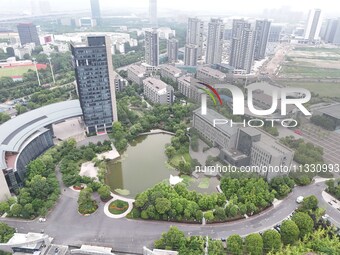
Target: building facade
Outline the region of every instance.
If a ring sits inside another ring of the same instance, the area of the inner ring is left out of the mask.
[[[226,77],[227,77],[226,74],[218,70],[208,67],[205,66],[201,66],[197,68],[196,78],[204,82],[209,83],[213,83],[212,85],[217,83],[217,84],[222,82],[225,81]]]
[[[35,43],[36,46],[40,45],[40,41],[36,26],[34,24],[30,23],[21,23],[17,25],[18,32],[21,44],[22,45],[28,44],[31,43]]]
[[[198,89],[193,82],[193,78],[190,76],[180,76],[182,77],[178,78],[178,91],[186,97],[196,102],[200,102],[201,98],[201,94],[204,93]]]
[[[145,31],[145,63],[151,66],[158,66],[159,64],[159,37],[158,33],[156,29],[151,30],[153,31]]]
[[[189,66],[197,66],[198,58],[198,46],[193,44],[187,44],[185,45],[184,58],[184,65]]]
[[[330,19],[326,21],[324,34],[322,39],[327,43],[338,45],[340,44],[340,18],[336,19]]]
[[[144,96],[151,102],[155,104],[172,104],[174,100],[174,90],[172,86],[168,85],[162,81],[158,79],[151,77],[149,77],[143,81],[144,92]]]
[[[197,18],[189,18],[188,21],[186,39],[186,44],[191,45],[196,45],[197,47],[197,56],[200,60],[203,55],[203,41],[204,25],[203,21]]]
[[[234,67],[235,69],[239,69],[244,70],[245,73],[250,74],[254,59],[255,39],[255,35],[256,35],[255,31],[251,29],[251,24],[242,19],[238,19],[233,21],[232,42],[230,55],[229,62],[230,66]]]
[[[112,123],[118,120],[116,102],[115,88],[110,39],[105,36],[89,36],[87,39],[87,45],[83,46],[79,46],[71,45],[77,84],[77,90],[83,113],[83,116],[86,127],[88,133],[99,133],[111,131],[112,127]]]
[[[167,40],[167,49],[168,63],[176,63],[178,60],[178,40],[174,38],[170,38],[172,39]]]
[[[281,33],[283,29],[283,26],[279,24],[271,24],[269,33],[268,42],[279,42],[281,38]]]
[[[221,19],[211,19],[211,20],[208,25],[207,45],[206,56],[206,63],[209,64],[220,64],[222,59],[223,42],[224,38],[224,30],[225,30],[223,22]]]
[[[270,31],[271,21],[267,20],[256,20],[255,31],[256,35],[255,36],[255,40],[254,59],[256,60],[260,60],[265,58],[266,49]]]
[[[140,65],[130,65],[127,70],[128,76],[128,80],[129,80],[139,85],[139,86],[143,85],[143,80],[147,78],[147,71],[145,67]]]

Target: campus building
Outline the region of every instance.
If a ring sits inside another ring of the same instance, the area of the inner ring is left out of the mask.
[[[178,68],[174,67],[176,66],[168,65],[165,64],[160,66],[160,73],[162,78],[166,78],[170,79],[175,82],[176,82],[178,78],[182,75],[182,70]]]
[[[210,143],[214,146],[220,149],[220,158],[227,163],[238,167],[245,166],[255,166],[259,167],[257,172],[268,179],[270,179],[278,175],[288,174],[281,169],[277,172],[268,172],[264,171],[265,167],[287,167],[292,164],[294,153],[291,149],[281,144],[273,137],[253,127],[244,127],[240,125],[231,126],[230,124],[231,120],[227,119],[222,115],[211,109],[207,109],[207,115],[201,115],[201,109],[196,109],[193,114],[193,126],[204,140]],[[214,126],[214,121],[216,119],[229,121],[225,124],[218,124]]]
[[[147,71],[145,67],[141,65],[130,65],[127,70],[128,76],[128,80],[129,80],[139,85],[139,86],[143,85],[143,80],[147,78]]]
[[[17,27],[21,44],[22,45],[28,44],[31,43],[35,43],[35,47],[36,46],[40,45],[40,41],[36,26],[34,24],[30,23],[21,23],[17,25]]]
[[[326,106],[313,111],[313,116],[316,115],[318,115],[326,117],[331,120],[332,120],[334,130],[339,130],[340,128],[340,104],[334,104],[332,105]]]
[[[111,49],[111,43],[109,37],[105,36],[88,36],[86,45],[71,45],[77,85],[77,89],[86,127],[88,133],[105,133],[112,130],[112,123],[118,120],[117,113],[114,76]]]
[[[201,100],[201,95],[203,92],[198,89],[193,82],[194,78],[190,76],[180,76],[182,77],[178,78],[178,91],[186,97],[193,100],[193,101],[198,102]]]
[[[25,180],[27,163],[35,159],[48,149],[54,145],[53,138],[54,134],[52,124],[57,123],[70,118],[82,116],[82,111],[78,100],[72,100],[53,104],[36,109],[20,115],[6,122],[0,126],[0,201],[6,200],[10,196],[10,192],[13,192],[23,185]]]
[[[226,78],[227,77],[226,74],[220,71],[209,67],[203,66],[197,68],[196,78],[204,82],[211,83],[218,83],[223,82]]]
[[[158,79],[151,77],[149,77],[143,81],[144,89],[144,96],[151,102],[155,104],[172,104],[174,100],[174,90],[172,86],[168,85],[162,81]]]

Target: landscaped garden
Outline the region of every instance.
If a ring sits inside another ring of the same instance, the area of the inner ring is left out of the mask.
[[[124,214],[122,213],[126,212],[129,206],[127,202],[120,200],[116,200],[111,203],[110,202],[109,208],[109,212],[115,215]]]

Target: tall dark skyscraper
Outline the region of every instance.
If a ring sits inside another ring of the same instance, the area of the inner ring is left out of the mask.
[[[111,43],[109,38],[105,36],[89,36],[87,39],[87,44],[83,46],[77,45],[71,45],[71,49],[73,57],[77,84],[77,89],[81,106],[83,112],[83,116],[86,127],[88,133],[102,133],[112,130],[112,123],[118,120],[117,115],[114,76],[111,48]]]
[[[158,34],[157,29],[153,29],[152,31],[145,31],[145,62],[149,65],[154,66],[158,66],[159,64],[159,38]]]
[[[91,8],[92,18],[95,19],[96,19],[97,24],[100,24],[101,20],[101,13],[99,0],[91,0]]]
[[[207,49],[206,52],[206,63],[209,64],[220,64],[222,59],[223,42],[224,38],[224,25],[222,20],[220,19],[211,19],[211,20],[208,25]]]
[[[229,65],[237,69],[243,70],[247,73],[250,73],[254,58],[255,39],[255,35],[256,35],[255,31],[251,29],[251,24],[242,19],[233,19],[232,38],[232,43],[230,56],[229,61]]]
[[[256,34],[255,39],[255,44],[254,59],[256,60],[260,60],[265,58],[265,53],[266,51],[269,34],[271,23],[270,21],[266,20],[256,20],[255,30]]]
[[[158,23],[157,10],[157,0],[149,0],[149,20],[151,25],[155,27],[157,27]]]
[[[21,44],[22,45],[30,43],[35,43],[35,45],[40,45],[40,40],[38,35],[36,26],[34,24],[30,23],[21,23],[17,25],[17,27]]]

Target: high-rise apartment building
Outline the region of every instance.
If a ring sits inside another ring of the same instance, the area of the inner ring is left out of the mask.
[[[168,62],[171,63],[176,63],[178,60],[178,43],[179,43],[177,39],[173,38],[172,38],[168,40],[167,41],[167,50]]]
[[[149,65],[154,66],[158,66],[159,64],[159,37],[158,33],[156,29],[151,30],[153,31],[145,31],[145,62]]]
[[[86,127],[88,133],[104,133],[110,131],[112,128],[112,123],[118,120],[117,114],[115,88],[113,64],[112,63],[111,43],[109,37],[103,36],[88,36],[86,45],[71,45],[71,49],[73,57],[77,85],[77,89],[81,106],[83,112],[83,116]]]
[[[157,10],[157,0],[149,0],[149,21],[152,26],[157,27],[158,23]]]
[[[256,34],[255,40],[254,59],[256,60],[260,60],[265,58],[265,56],[267,45],[271,23],[269,20],[256,20],[255,30]]]
[[[198,57],[198,46],[194,44],[187,44],[185,45],[184,60],[184,64],[187,66],[195,66],[197,65]]]
[[[211,19],[211,20],[208,25],[207,49],[206,52],[206,63],[209,64],[220,64],[222,59],[223,42],[224,36],[224,30],[225,30],[223,22],[221,19]]]
[[[311,10],[310,10],[305,28],[304,35],[304,39],[310,41],[308,42],[312,42],[319,39],[320,30],[321,30],[322,21],[321,14],[321,10],[319,9],[313,9]]]
[[[188,20],[187,29],[186,40],[186,44],[190,44],[197,45],[198,51],[198,58],[201,58],[203,54],[203,41],[204,25],[203,21],[197,18],[189,18]]]
[[[101,18],[101,13],[99,0],[91,0],[91,8],[92,18],[96,20],[97,24],[100,24]]]
[[[24,45],[30,43],[35,43],[35,45],[40,45],[40,40],[38,34],[37,29],[35,25],[31,23],[21,23],[17,25],[17,27],[21,44],[22,45]]]
[[[230,55],[229,62],[230,66],[234,67],[234,68],[243,70],[247,73],[250,73],[251,69],[254,59],[255,37],[256,34],[254,30],[251,29],[251,24],[242,19],[235,19],[233,21],[232,42]]]
[[[322,39],[327,43],[330,43],[338,45],[340,44],[340,18],[336,19],[329,19],[325,25],[324,34]]]

